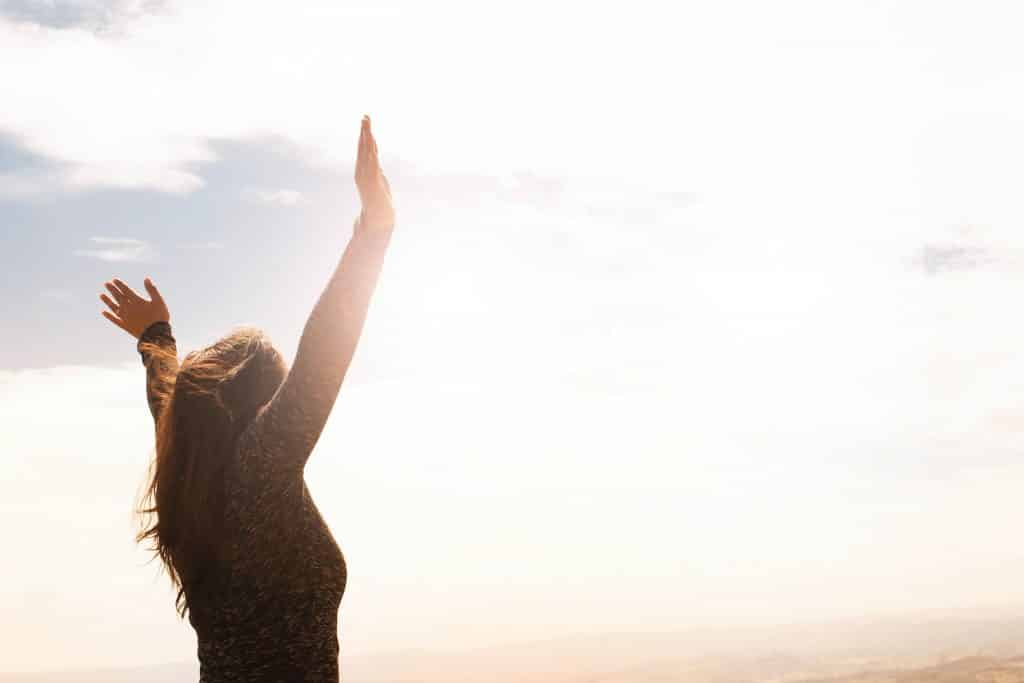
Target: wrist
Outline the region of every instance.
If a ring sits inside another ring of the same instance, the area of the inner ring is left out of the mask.
[[[169,336],[171,333],[171,328],[169,320],[158,320],[150,323],[140,332],[137,338],[140,342],[147,338],[152,338],[164,336]]]
[[[368,217],[363,212],[355,219],[354,232],[356,234],[380,237],[389,237],[393,231],[395,223],[393,218],[389,219],[377,217]]]

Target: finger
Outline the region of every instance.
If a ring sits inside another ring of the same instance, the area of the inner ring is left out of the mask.
[[[134,290],[121,280],[115,278],[113,281],[116,286],[123,291],[125,296],[132,301],[138,301],[142,299]]]
[[[125,326],[124,322],[114,315],[107,311],[102,311],[102,315],[114,324],[125,331],[131,333],[129,329]]]
[[[117,293],[123,295],[121,296],[128,297],[128,288],[122,284],[124,282],[116,278],[115,278],[107,283],[108,288],[113,287]]]
[[[369,174],[373,172],[374,162],[374,144],[371,123],[369,116],[364,116],[363,124],[364,134],[364,171]]]
[[[112,282],[106,282],[105,285],[106,288],[117,302],[118,305],[122,305],[128,301],[127,295]]]
[[[153,302],[163,304],[164,302],[163,298],[159,291],[153,283],[150,278],[147,277],[144,281],[144,285]]]
[[[358,175],[363,168],[366,161],[368,122],[368,118],[364,115],[361,123],[361,127],[357,151],[356,171]]]
[[[119,305],[115,302],[109,297],[105,294],[101,294],[100,298],[111,310],[115,314],[119,312]]]

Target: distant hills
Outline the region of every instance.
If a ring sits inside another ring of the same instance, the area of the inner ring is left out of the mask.
[[[341,658],[344,683],[663,683],[681,681],[692,683],[1024,683],[1024,618],[942,618],[865,620],[836,623],[736,629],[693,629],[676,633],[647,634],[631,633],[591,635],[465,651],[439,652],[413,651]],[[141,668],[23,674],[0,674],[0,683],[194,683],[199,678],[194,662]]]
[[[805,683],[877,683],[1024,683],[1024,658],[1018,657],[1004,659],[977,656],[958,659],[928,667],[908,670],[868,671],[835,678],[813,680]]]

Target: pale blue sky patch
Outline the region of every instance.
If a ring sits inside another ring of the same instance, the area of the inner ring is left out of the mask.
[[[184,250],[215,250],[224,249],[226,245],[222,242],[212,241],[208,241],[204,242],[196,242],[179,245],[180,248]]]
[[[71,291],[63,289],[45,289],[40,292],[40,297],[50,300],[60,302],[71,302],[75,297]]]

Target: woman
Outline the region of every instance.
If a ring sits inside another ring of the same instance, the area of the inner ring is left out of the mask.
[[[338,681],[337,613],[346,583],[345,559],[306,489],[302,471],[330,413],[359,338],[395,220],[389,185],[381,170],[368,116],[363,117],[354,179],[363,205],[349,244],[307,322],[291,371],[265,336],[256,329],[240,329],[203,350],[187,355],[179,367],[165,299],[147,278],[148,302],[119,280],[106,283],[104,317],[134,336],[147,371],[147,399],[156,424],[156,455],[147,492],[149,523],[137,540],[149,539],[178,590],[176,606],[182,619],[187,612],[197,635],[201,682],[240,681]]]

